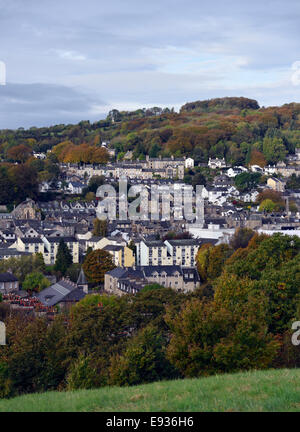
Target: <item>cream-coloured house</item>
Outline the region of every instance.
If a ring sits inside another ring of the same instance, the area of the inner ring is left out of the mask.
[[[184,267],[193,267],[195,264],[195,260],[199,245],[199,241],[194,239],[183,239],[181,240],[165,240],[164,242],[159,240],[149,241],[144,240],[138,243],[137,244],[137,265],[146,266],[169,266],[176,265]]]
[[[279,192],[283,192],[285,189],[285,183],[279,179],[274,177],[272,177],[267,180],[267,185],[273,189],[274,190]]]
[[[128,248],[127,246],[115,245],[107,245],[102,249],[108,252],[112,255],[114,264],[118,267],[133,267],[135,264],[135,257],[134,257],[132,249]]]

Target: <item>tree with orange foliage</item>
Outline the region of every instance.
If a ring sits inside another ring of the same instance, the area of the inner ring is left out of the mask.
[[[16,162],[23,163],[28,159],[32,153],[32,151],[27,145],[21,144],[17,146],[15,146],[13,147],[8,150],[7,155],[8,159],[10,159]]]
[[[254,148],[251,153],[251,155],[249,165],[257,165],[263,168],[264,167],[265,167],[267,163],[266,159],[263,154],[258,150]]]

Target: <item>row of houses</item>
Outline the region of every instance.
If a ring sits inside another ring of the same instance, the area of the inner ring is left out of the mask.
[[[152,284],[158,284],[167,288],[172,288],[178,291],[185,292],[189,292],[194,290],[200,286],[200,281],[198,273],[195,267],[188,268],[188,267],[183,268],[177,265],[167,266],[161,265],[163,266],[139,266],[132,268],[124,268],[118,267],[106,273],[105,278],[104,288],[106,292],[114,295],[135,294],[147,285]]]
[[[184,175],[184,169],[194,168],[194,160],[191,158],[151,158],[147,155],[145,160],[120,162],[104,165],[106,166],[81,164],[83,165],[71,164],[61,164],[61,169],[70,175],[77,175],[81,178],[90,178],[93,176],[103,176],[117,179],[125,177],[131,179],[142,179],[144,180],[158,178],[179,179],[183,179]]]

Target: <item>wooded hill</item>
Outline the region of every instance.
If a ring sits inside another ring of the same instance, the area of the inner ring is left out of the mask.
[[[300,103],[292,103],[277,107],[259,107],[257,101],[241,97],[228,97],[188,103],[182,106],[179,113],[167,108],[140,109],[132,112],[114,110],[110,111],[106,119],[93,123],[82,121],[75,125],[57,125],[49,127],[0,131],[0,156],[7,162],[21,161],[30,158],[32,151],[45,152],[59,145],[58,150],[67,149],[72,151],[56,152],[61,161],[76,162],[81,161],[82,155],[94,147],[100,147],[103,141],[109,142],[110,147],[115,148],[120,160],[128,150],[133,151],[133,157],[143,159],[148,154],[153,157],[174,155],[178,156],[188,155],[194,158],[196,162],[207,162],[209,157],[225,157],[229,164],[248,164],[252,158],[252,163],[276,163],[288,154],[293,154],[295,149],[300,143]],[[108,159],[106,153],[101,151],[94,162],[91,157],[90,162],[106,163]],[[83,146],[81,150],[75,147],[79,145]]]

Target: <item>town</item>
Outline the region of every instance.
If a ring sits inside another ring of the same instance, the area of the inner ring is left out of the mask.
[[[60,245],[64,244],[70,253],[72,265],[76,267],[78,278],[70,281],[70,276],[57,280],[53,274],[44,275],[49,285],[37,293],[34,286],[28,291],[22,289],[23,280],[19,281],[10,269],[0,275],[0,291],[4,300],[14,308],[52,315],[82,299],[85,295],[96,292],[118,295],[138,292],[147,285],[154,283],[183,292],[191,292],[202,284],[196,267],[198,249],[204,244],[216,245],[229,242],[237,229],[246,228],[268,234],[279,232],[300,235],[300,190],[289,187],[289,180],[300,175],[300,148],[296,148],[294,156],[290,156],[273,166],[268,165],[263,167],[255,164],[246,166],[229,166],[223,158],[209,158],[207,165],[200,162],[199,167],[209,170],[213,180],[201,188],[202,210],[192,222],[185,219],[175,194],[188,187],[192,189],[191,205],[195,212],[197,198],[195,188],[185,182],[187,174],[195,169],[194,159],[190,157],[153,158],[147,157],[142,161],[132,161],[132,152],[124,155],[125,162],[110,162],[105,165],[78,163],[59,163],[59,175],[52,183],[44,182],[39,184],[40,196],[49,192],[64,193],[64,200],[36,201],[29,198],[18,205],[10,212],[1,212],[0,217],[0,258],[2,262],[40,254],[47,269],[56,264],[59,257]],[[116,218],[97,223],[97,211],[102,201],[95,194],[87,201],[83,194],[91,184],[116,185],[118,181],[126,182],[125,186],[138,185],[149,191],[156,186],[163,191],[159,204],[162,211],[162,202],[167,192],[169,197],[169,217],[153,219],[140,217],[133,220]],[[114,268],[105,273],[103,281],[97,287],[85,274],[82,265],[88,252],[101,250],[110,255]],[[34,158],[43,160],[48,156],[43,153],[33,153]],[[115,152],[108,148],[111,159],[115,158]],[[107,150],[107,142],[101,145]]]

